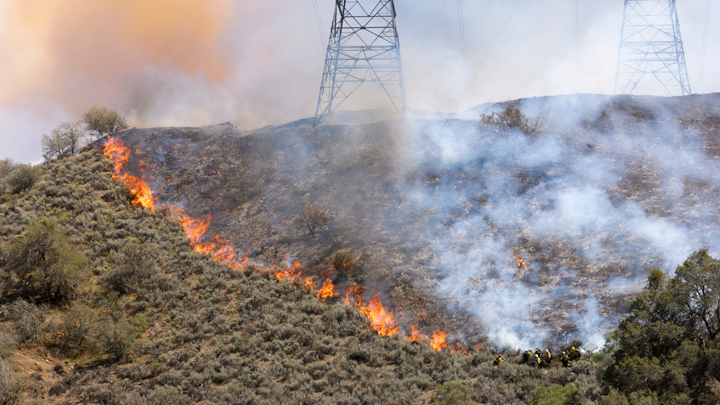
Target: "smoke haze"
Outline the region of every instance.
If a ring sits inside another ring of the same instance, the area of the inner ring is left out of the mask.
[[[188,0],[122,1],[0,0],[0,134],[4,155],[26,161],[40,158],[39,137],[59,124],[58,119],[75,119],[92,105],[102,105],[127,113],[136,126],[173,125],[202,125],[228,121],[246,129],[313,116],[325,53],[321,43],[329,33],[334,3],[319,0],[323,38],[319,34],[311,0],[280,3],[247,1],[211,0],[200,2]],[[461,111],[479,103],[531,96],[576,93],[608,93],[612,91],[623,2],[606,0],[580,5],[578,18],[577,57],[574,48],[572,5],[565,1],[545,0],[528,3],[511,1],[465,2],[464,13],[466,59],[461,48],[457,3],[444,0],[397,1],[396,5],[409,104],[414,109]],[[704,1],[678,4],[693,89],[697,92],[720,91],[720,77],[707,73],[702,85],[698,82],[704,18]],[[378,98],[360,96],[346,106],[350,109],[378,107]],[[717,69],[717,58],[711,51],[705,66],[706,73]],[[720,31],[710,31],[709,44],[720,42]],[[711,19],[720,16],[720,8],[715,7]]]

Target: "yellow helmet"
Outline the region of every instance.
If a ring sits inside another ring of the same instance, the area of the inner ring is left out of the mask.
[[[577,350],[573,347],[571,349],[573,350]]]

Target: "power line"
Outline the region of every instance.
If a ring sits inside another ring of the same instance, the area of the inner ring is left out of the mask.
[[[578,0],[574,0],[573,3],[573,47],[574,69],[573,75],[574,81],[573,85],[575,88],[575,92],[577,92],[577,85],[578,77],[577,79],[578,71]]]
[[[702,89],[704,78],[704,73],[706,60],[708,39],[709,34],[710,16],[711,4],[711,0],[707,0],[706,5],[704,28],[702,47],[701,59],[700,74],[700,88]]]
[[[464,91],[450,115],[445,121],[438,134],[431,142],[431,145],[437,145],[437,142],[443,137],[451,122],[457,114],[457,111],[465,100],[469,94],[471,85],[479,74],[484,64],[506,30],[509,24],[516,12],[522,0],[517,0],[507,16],[498,32],[491,42],[490,46],[483,55],[478,64],[475,68],[472,75],[467,84]]]
[[[312,0],[313,4],[314,12],[319,33],[323,50],[325,50],[327,47],[323,33],[322,23],[320,11],[317,1],[318,0]]]
[[[461,48],[464,60],[467,66],[466,38],[465,33],[464,20],[464,16],[463,18],[464,13],[462,4],[462,0],[457,0],[458,16],[460,36],[460,40]]]
[[[443,4],[443,8],[445,25],[446,31],[447,40],[448,46],[450,43],[450,32],[448,23],[447,10],[446,4],[446,0],[442,0]]]

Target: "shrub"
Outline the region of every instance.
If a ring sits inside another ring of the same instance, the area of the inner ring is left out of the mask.
[[[15,238],[7,254],[6,270],[3,274],[8,290],[14,292],[24,299],[43,302],[62,302],[73,298],[77,289],[84,280],[87,274],[87,258],[77,247],[69,243],[67,236],[51,219],[35,220],[28,226],[25,234]]]
[[[16,380],[15,373],[11,365],[3,359],[0,359],[0,405],[12,404],[15,403],[19,395],[19,388]]]
[[[311,237],[314,237],[317,229],[322,227],[328,223],[329,219],[325,212],[313,206],[305,207],[300,215],[293,220],[299,226],[307,230]]]
[[[17,348],[17,340],[16,336],[9,331],[4,329],[0,329],[0,359],[6,359],[14,354]]]
[[[109,356],[111,360],[119,362],[130,358],[134,344],[135,339],[139,333],[138,329],[129,323],[127,318],[122,317],[115,323],[108,319],[101,325],[98,338],[99,344],[102,350]]]
[[[15,164],[11,159],[7,158],[0,161],[0,197],[10,191],[9,190],[8,180],[11,173],[15,170]]]
[[[61,316],[61,324],[58,331],[58,338],[60,347],[63,352],[75,351],[92,336],[95,324],[95,313],[91,308],[84,304],[75,301]]]
[[[494,112],[488,115],[484,114],[480,115],[481,124],[494,130],[501,133],[506,133],[515,130],[517,130],[527,135],[534,135],[541,131],[544,124],[540,118],[531,119],[524,115],[516,104],[509,104],[504,111],[500,113]]]
[[[32,166],[28,164],[21,164],[16,166],[11,175],[8,177],[7,182],[12,193],[17,194],[32,187],[39,179],[41,174],[41,168],[38,166]]]
[[[440,386],[432,398],[432,403],[440,405],[471,405],[476,403],[472,399],[473,391],[472,386],[467,382],[454,381],[446,383]]]
[[[45,326],[45,316],[42,310],[36,306],[21,299],[8,306],[7,317],[14,322],[13,327],[21,343],[30,341],[33,342],[39,342],[40,338]]]
[[[334,270],[338,272],[341,275],[345,275],[349,272],[355,267],[356,263],[353,255],[349,252],[342,251],[338,251],[331,256],[330,260],[330,264]]]
[[[156,271],[156,262],[154,258],[158,255],[146,245],[137,243],[130,241],[124,247],[122,253],[114,254],[111,259],[115,265],[115,269],[111,270],[99,280],[100,285],[110,290],[113,290],[121,294],[125,294],[135,292],[141,280],[150,278]]]
[[[578,392],[574,384],[570,384],[564,387],[559,385],[553,385],[546,387],[539,387],[534,391],[531,405],[579,405],[580,403]]]
[[[628,400],[624,394],[615,389],[611,389],[607,395],[602,396],[600,401],[600,405],[629,405]]]

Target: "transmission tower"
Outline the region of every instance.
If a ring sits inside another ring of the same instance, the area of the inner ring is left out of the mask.
[[[625,0],[623,22],[614,92],[619,95],[632,93],[646,74],[654,76],[670,96],[687,95],[691,92],[675,0]]]
[[[379,86],[386,94],[399,114],[403,117],[407,107],[396,20],[396,13],[393,0],[336,0],[334,17],[327,49],[323,75],[315,118],[314,126],[318,125],[331,113],[335,110],[365,83],[373,83]]]

